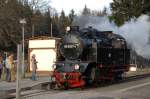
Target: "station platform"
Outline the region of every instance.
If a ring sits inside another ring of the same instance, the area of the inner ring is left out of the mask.
[[[22,92],[23,91],[30,90],[35,88],[36,89],[40,89],[41,85],[45,83],[50,83],[51,81],[50,75],[47,73],[38,73],[37,80],[35,81],[31,80],[31,73],[26,73],[25,76],[25,78],[22,78],[20,82],[20,87]],[[9,96],[9,94],[12,94],[16,92],[16,82],[12,82],[2,81],[0,79],[0,97],[1,97],[0,99],[7,99]]]

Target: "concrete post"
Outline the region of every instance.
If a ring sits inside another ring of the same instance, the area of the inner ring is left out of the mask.
[[[20,77],[21,73],[20,71],[21,71],[22,55],[22,48],[21,44],[18,44],[17,49],[17,76],[16,81],[17,79],[16,84],[16,99],[20,99],[20,88],[21,90],[20,86],[21,76]]]
[[[24,52],[25,54],[24,49],[24,25],[23,23],[22,30],[22,46],[23,50],[22,55],[22,74],[23,78],[25,77],[24,70],[25,72],[24,67],[25,69],[24,60]]]

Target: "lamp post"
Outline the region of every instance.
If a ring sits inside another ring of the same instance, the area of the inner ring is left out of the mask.
[[[21,80],[20,71],[21,68],[20,67],[22,59],[22,54],[21,56],[22,51],[22,47],[21,44],[18,44],[17,49],[17,69],[16,82],[16,99],[20,99],[21,88],[20,83]]]
[[[24,25],[26,24],[26,20],[25,19],[21,19],[20,22],[21,25],[22,23],[22,75],[24,78],[25,73],[23,72],[25,72],[24,69],[25,68],[24,65],[24,30],[25,32]]]

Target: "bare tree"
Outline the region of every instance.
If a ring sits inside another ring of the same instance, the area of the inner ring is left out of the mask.
[[[48,3],[49,5],[50,0],[47,1],[43,0],[25,0],[28,1],[29,6],[30,6],[33,11],[37,10],[44,11],[45,12],[49,6]]]

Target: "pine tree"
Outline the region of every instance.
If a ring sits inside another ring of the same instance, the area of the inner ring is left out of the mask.
[[[113,3],[111,3],[112,17],[113,20],[114,18],[115,23],[119,24],[117,25],[122,25],[124,22],[129,20],[134,17],[138,17],[142,14],[149,14],[150,12],[150,0],[113,0]]]
[[[71,25],[74,20],[75,14],[74,10],[72,9],[70,12],[68,18],[69,16],[69,25]]]
[[[67,25],[68,26],[69,26],[69,22],[70,24],[69,19],[65,14],[63,10],[62,10],[59,20],[59,25],[60,23],[59,30],[60,28],[60,33],[65,33]]]
[[[91,12],[89,8],[87,8],[86,4],[82,12],[82,15],[88,16],[91,15]]]

